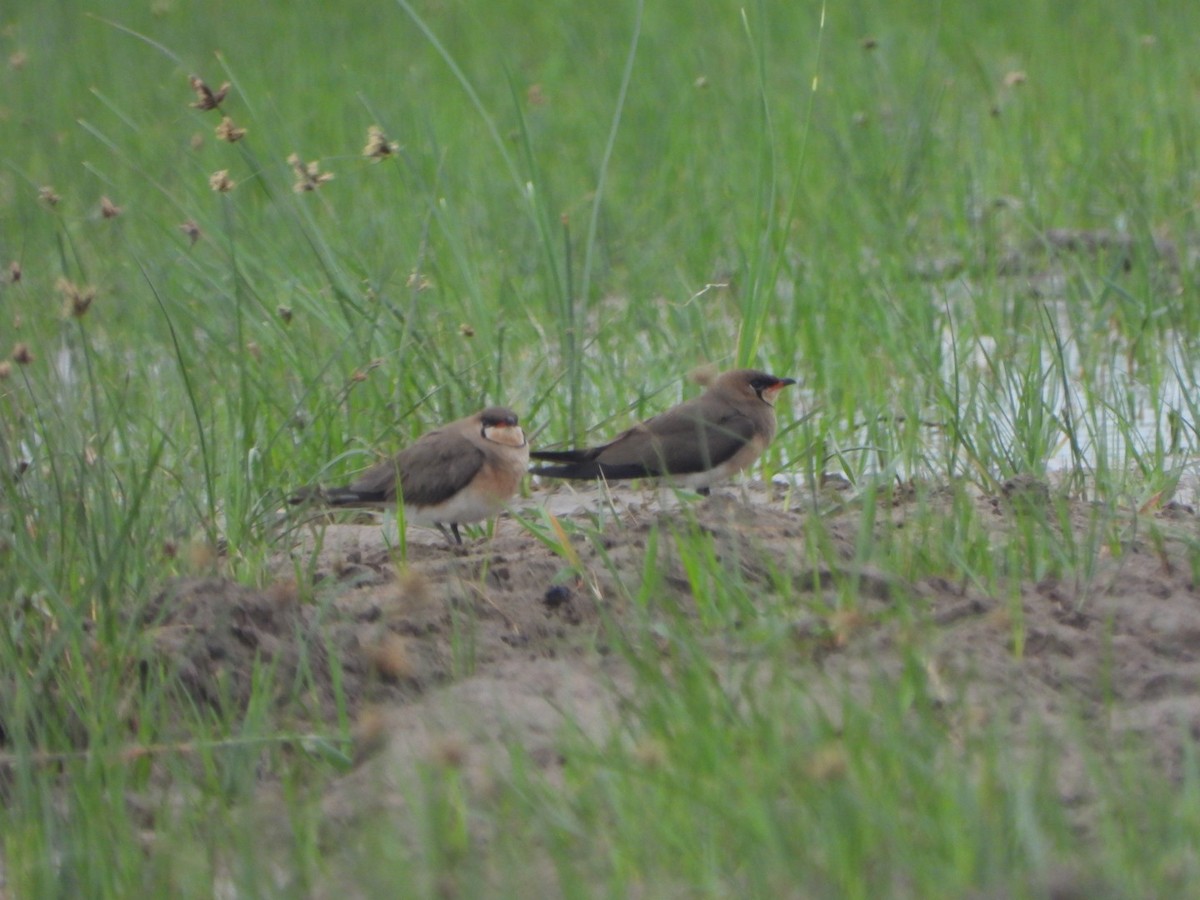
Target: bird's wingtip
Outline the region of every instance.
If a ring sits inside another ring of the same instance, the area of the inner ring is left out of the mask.
[[[327,503],[324,492],[319,486],[309,486],[299,489],[287,498],[288,505],[302,505],[312,503]]]

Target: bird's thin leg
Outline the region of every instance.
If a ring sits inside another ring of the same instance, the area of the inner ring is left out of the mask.
[[[447,541],[448,544],[454,545],[456,543],[461,546],[462,541],[457,529],[457,523],[452,523],[451,528],[453,529],[453,533],[448,529],[444,523],[437,522],[436,526]]]
[[[463,543],[458,527],[458,523],[454,522],[456,523],[451,523],[451,529],[455,539],[456,543],[461,546]]]

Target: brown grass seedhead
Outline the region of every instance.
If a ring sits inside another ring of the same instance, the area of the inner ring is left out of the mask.
[[[209,570],[215,567],[219,558],[217,550],[210,542],[200,536],[190,541],[187,547],[187,562],[193,571]]]
[[[360,383],[366,381],[369,375],[369,372],[381,366],[383,362],[382,359],[377,358],[372,360],[362,369],[355,370],[350,377],[350,383]]]
[[[221,193],[227,193],[232,191],[236,186],[236,182],[229,177],[228,170],[219,170],[211,175],[209,179],[209,185],[212,190]]]
[[[845,647],[856,633],[862,630],[868,623],[867,617],[857,610],[846,609],[833,612],[829,617],[828,622],[835,646],[840,647]]]
[[[112,219],[118,217],[123,212],[123,208],[116,205],[108,196],[102,196],[100,200],[100,212],[103,219]]]
[[[14,260],[9,267],[9,277],[10,283],[15,284],[20,282],[22,277],[22,268],[20,262]]]
[[[235,126],[232,119],[228,116],[223,116],[220,123],[216,126],[215,131],[216,137],[221,140],[230,143],[235,143],[243,138],[246,133],[246,129]]]
[[[394,632],[388,632],[368,650],[371,667],[385,680],[393,682],[413,679],[417,673],[417,665],[409,648],[408,641],[401,635]]]
[[[298,582],[293,578],[285,578],[272,582],[267,588],[267,596],[277,608],[284,609],[298,605],[300,601],[300,594]]]
[[[383,709],[377,705],[370,705],[362,709],[352,729],[352,736],[354,751],[354,761],[356,766],[376,754],[386,746],[388,737],[387,718]]]
[[[188,220],[177,227],[186,235],[191,246],[195,245],[202,235],[202,231],[194,221]]]
[[[841,743],[835,741],[818,748],[812,753],[805,765],[805,774],[812,780],[818,782],[826,782],[842,778],[848,772],[848,761],[845,750]]]
[[[0,381],[6,380],[11,377],[12,365],[8,360],[0,361]]]
[[[96,288],[89,286],[80,286],[65,278],[60,278],[56,284],[57,289],[64,300],[64,316],[69,316],[75,318],[82,318],[88,311],[96,297]]]
[[[34,357],[27,344],[23,342],[15,344],[11,356],[12,361],[18,365],[27,365],[33,362]]]
[[[298,193],[314,191],[322,185],[335,177],[332,173],[320,173],[318,161],[311,161],[305,165],[297,154],[293,153],[286,159],[296,175],[296,180],[293,185],[293,190]]]
[[[710,363],[708,364],[703,364],[692,369],[687,375],[688,380],[702,387],[709,387],[720,373],[719,368],[715,365]]]
[[[430,278],[417,270],[413,270],[408,277],[406,281],[406,287],[419,292],[424,291],[432,287],[433,283]]]
[[[396,154],[400,148],[399,144],[390,140],[379,126],[373,125],[368,128],[367,142],[363,150],[363,155],[377,161],[387,158]]]
[[[1027,80],[1027,75],[1025,71],[1019,70],[1007,72],[1003,79],[1004,86],[1010,88],[1025,84]]]
[[[432,584],[428,576],[416,569],[405,567],[398,572],[397,579],[405,601],[409,606],[421,606],[429,601],[432,593]]]
[[[290,324],[294,315],[292,308],[284,305],[277,306],[277,314],[284,324]]]
[[[44,185],[38,188],[39,201],[51,208],[57,207],[61,199],[51,185]]]
[[[631,752],[634,759],[643,767],[653,770],[660,770],[665,768],[669,762],[670,755],[667,746],[660,740],[649,738],[640,741],[633,746]]]
[[[459,736],[446,734],[441,736],[440,740],[430,748],[430,761],[445,768],[454,769],[460,769],[466,764],[468,757],[468,747]]]
[[[190,105],[194,108],[206,111],[209,110],[218,109],[226,97],[231,86],[229,82],[223,83],[220,88],[214,91],[200,78],[195,75],[189,75],[189,82],[198,99]]]

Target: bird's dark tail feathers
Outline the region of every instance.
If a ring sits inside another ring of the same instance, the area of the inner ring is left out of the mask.
[[[593,459],[597,451],[591,448],[570,450],[543,450],[531,451],[530,455],[532,459],[559,464],[559,465],[540,466],[529,469],[530,474],[556,478],[577,479],[592,479],[601,475],[601,468]]]
[[[575,463],[566,465],[550,466],[540,466],[529,469],[529,474],[547,477],[571,479],[592,479],[598,477],[602,474],[600,468],[594,463]]]
[[[301,489],[288,498],[288,503],[292,505],[309,504],[335,506],[362,506],[383,503],[386,499],[381,493],[358,491],[347,488],[336,488],[324,489],[315,486]]]
[[[595,454],[595,450],[587,449],[576,449],[574,450],[539,450],[531,451],[529,456],[533,459],[561,463],[574,463],[583,462]]]

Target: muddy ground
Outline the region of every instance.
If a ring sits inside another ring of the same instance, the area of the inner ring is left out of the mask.
[[[1194,578],[1200,529],[1192,508],[1178,503],[1124,515],[1086,578],[1019,583],[1024,645],[1015,653],[1014,594],[989,596],[972,583],[936,578],[905,584],[879,572],[851,570],[861,513],[851,494],[833,492],[817,500],[841,564],[810,566],[803,545],[813,497],[788,499],[780,487],[726,488],[681,510],[659,493],[536,492],[524,509],[546,504],[566,523],[591,527],[600,537],[572,536],[587,578],[565,577],[566,561],[511,518],[501,519],[492,538],[476,536],[454,550],[436,532],[410,528],[407,564],[400,564],[386,528],[375,524],[328,524],[297,530],[297,545],[277,562],[277,582],[261,592],[213,578],[172,584],[148,613],[157,654],[178,668],[185,691],[200,704],[245,703],[253,665],[278,665],[282,684],[306,678],[306,702],[279,709],[281,720],[299,729],[328,730],[337,720],[330,656],[339,660],[339,676],[355,729],[354,764],[325,795],[324,805],[330,829],[375,810],[403,807],[402,791],[379,788],[397,784],[420,763],[448,755],[479,784],[516,744],[553,779],[562,765],[557,743],[566,719],[599,739],[616,721],[615,696],[627,677],[621,657],[608,646],[609,624],[628,614],[628,602],[616,580],[640,584],[648,535],[661,521],[693,520],[712,535],[721,560],[768,594],[767,560],[786,573],[801,595],[794,610],[795,659],[818,696],[856,690],[901,665],[896,635],[919,624],[931,691],[982,719],[1002,714],[1031,742],[1059,734],[1066,740],[1060,782],[1064,804],[1085,811],[1090,792],[1083,762],[1071,755],[1082,727],[1141,737],[1168,772],[1178,772],[1183,734],[1200,737],[1200,598]],[[1044,503],[1044,485],[1028,485],[974,501],[998,539],[1015,523],[1011,503]],[[672,552],[663,556],[659,602],[691,609],[689,582]],[[854,576],[862,603],[852,618],[817,612],[837,603],[830,584]],[[903,529],[917,508],[901,491],[876,529]],[[1088,503],[1069,504],[1070,527],[1082,541],[1094,516]],[[293,578],[297,565],[316,572],[315,595],[301,597]],[[892,615],[900,602],[910,613]]]

